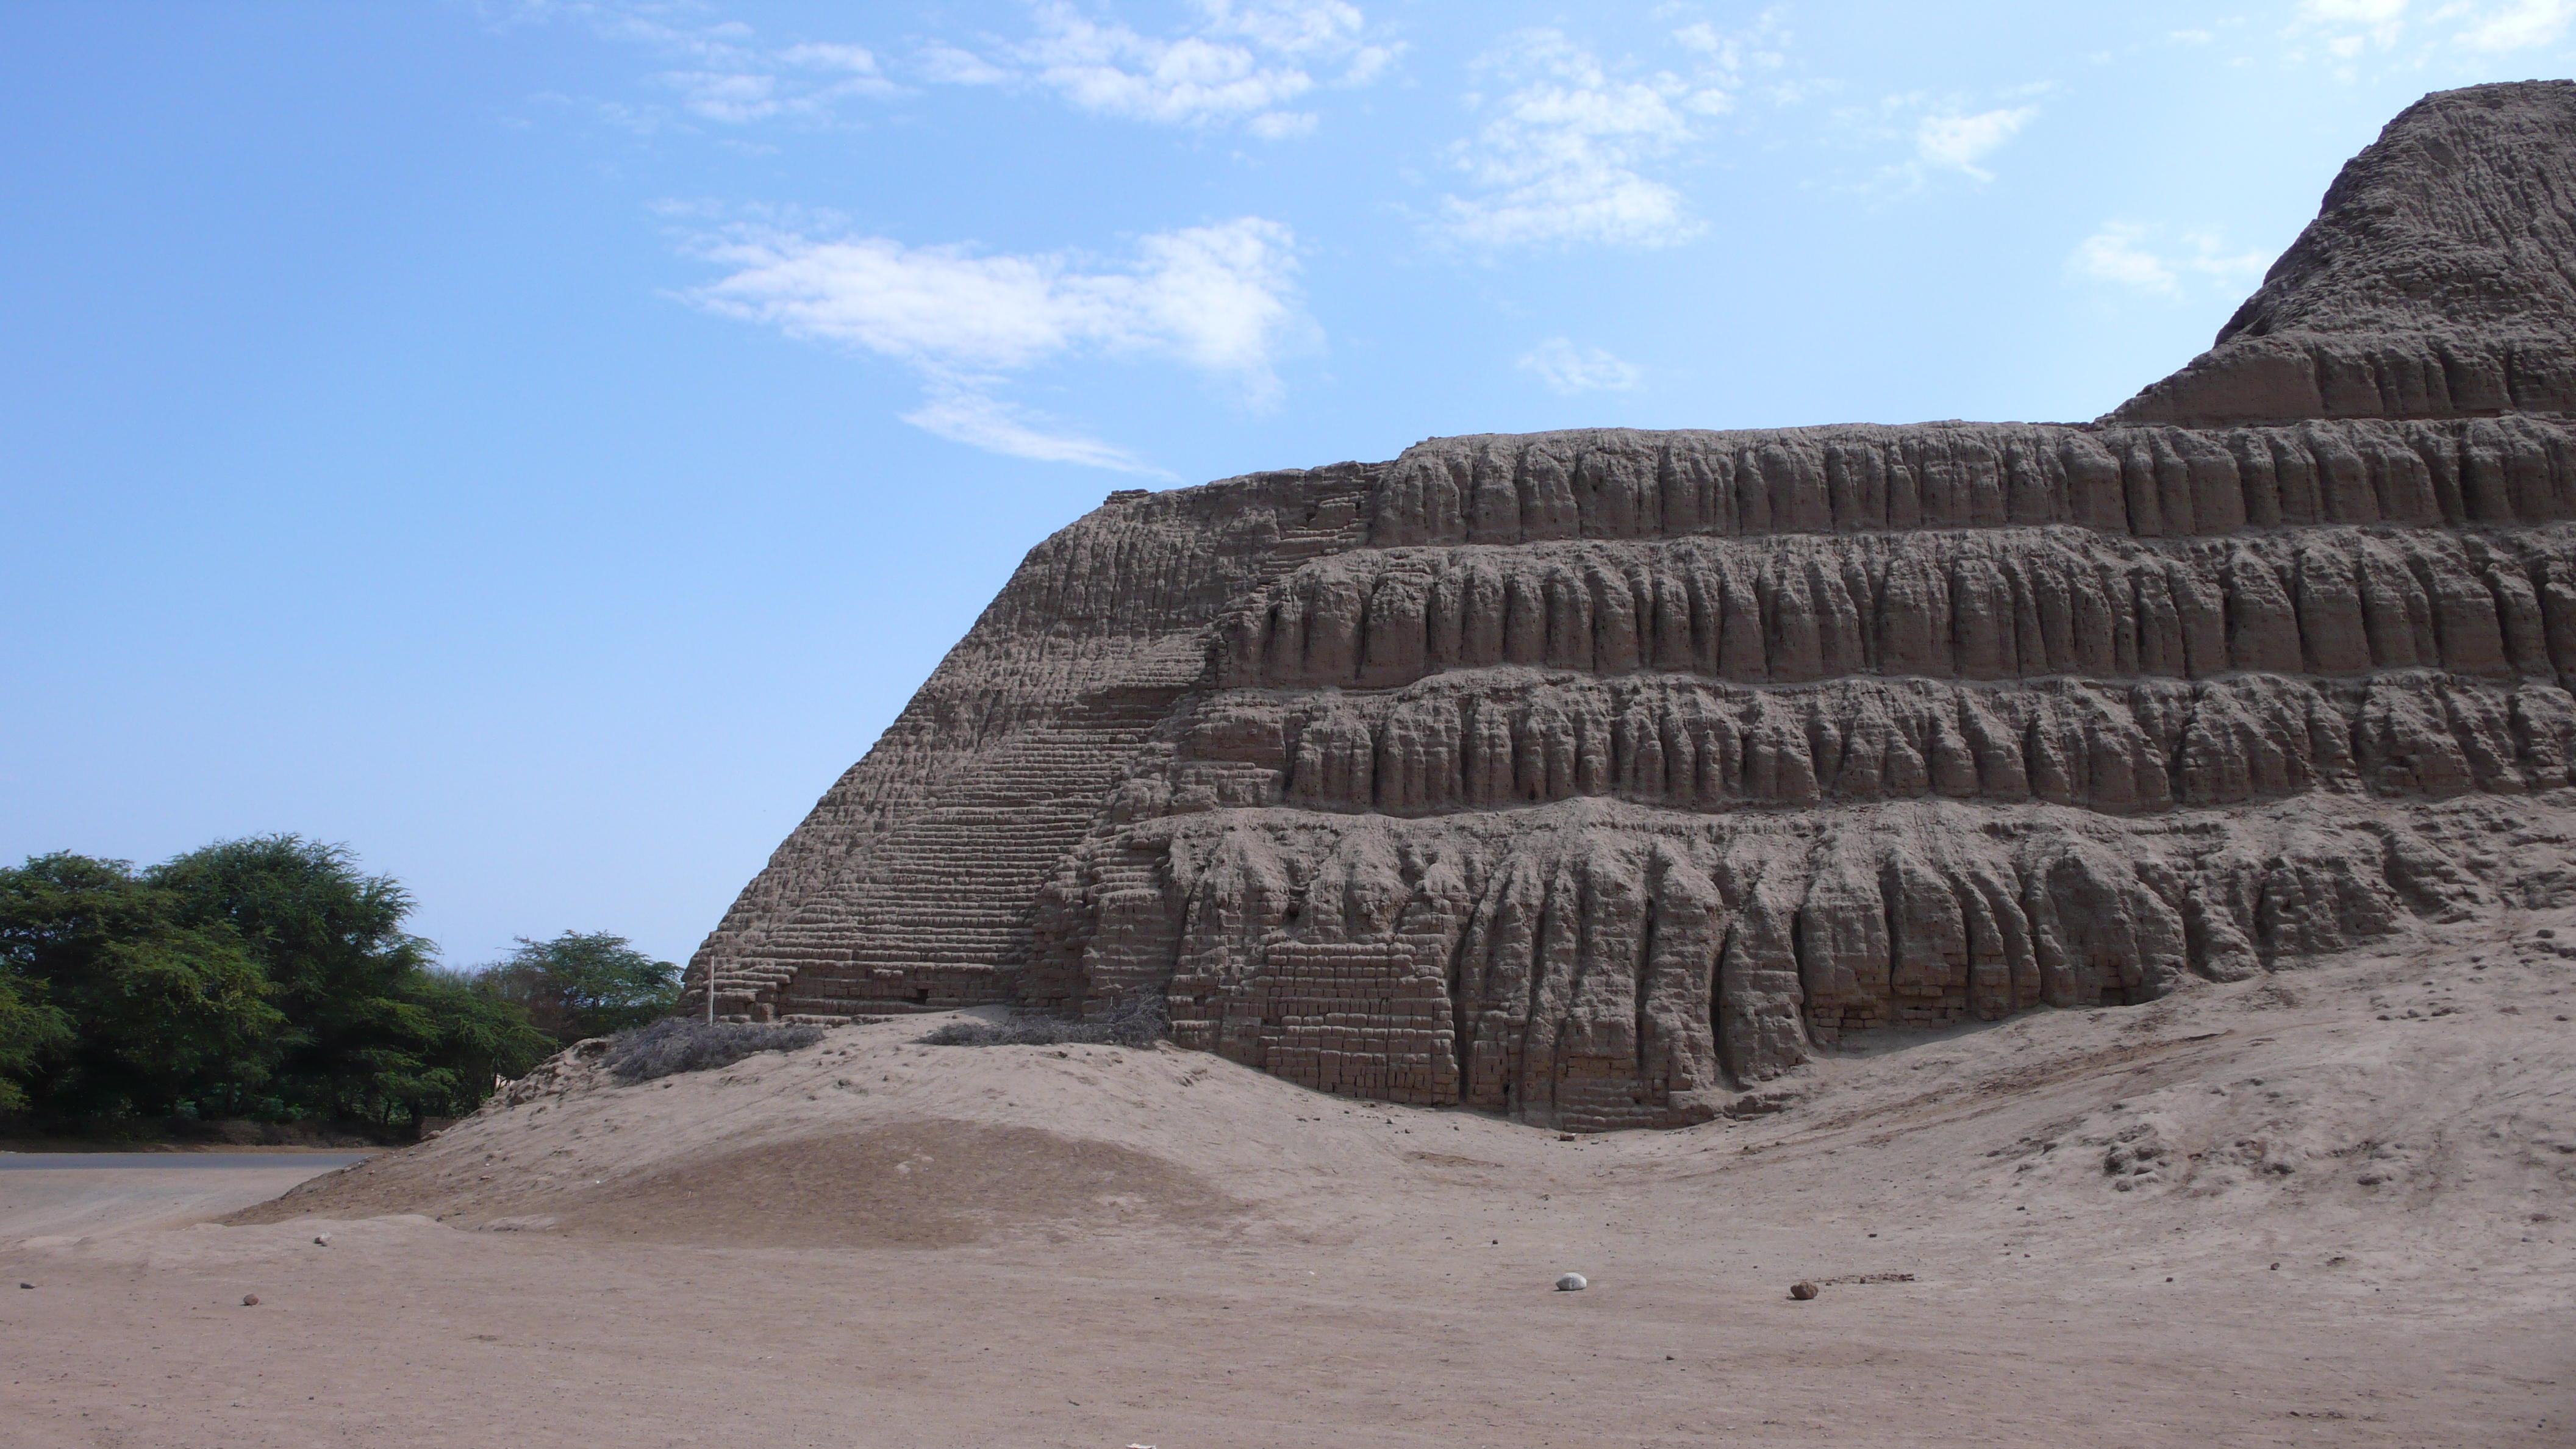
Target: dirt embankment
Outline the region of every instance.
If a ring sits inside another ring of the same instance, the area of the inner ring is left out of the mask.
[[[0,1410],[41,1444],[327,1444],[373,1433],[379,1442],[680,1442],[711,1433],[869,1444],[1596,1444],[2089,1443],[2562,1444],[2576,1398],[2576,976],[2556,915],[2428,930],[2397,949],[2125,1009],[2039,1013],[1989,1027],[1882,1038],[1801,1071],[1769,1117],[1572,1140],[1471,1112],[1379,1106],[1321,1096],[1199,1053],[1102,1047],[923,1048],[924,1020],[840,1029],[806,1050],[627,1088],[578,1063],[427,1144],[323,1177],[218,1227],[52,1239],[6,1248],[7,1271],[40,1287],[0,1298],[0,1331],[26,1347]],[[156,1379],[137,1379],[131,1344],[155,1344]]]

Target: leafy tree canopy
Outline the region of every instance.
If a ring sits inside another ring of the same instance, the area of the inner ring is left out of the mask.
[[[180,897],[137,876],[127,863],[58,853],[0,872],[0,960],[5,960],[25,1044],[10,1075],[36,1089],[11,1094],[57,1116],[166,1115],[218,1086],[233,1095],[254,1092],[268,1078],[269,1043],[286,1024],[257,961],[230,927],[190,922]]]
[[[568,931],[546,942],[521,938],[511,956],[474,974],[475,987],[490,997],[520,1006],[538,1029],[562,1045],[646,1024],[672,1011],[679,997],[679,967],[635,950],[627,938],[603,932],[585,933]]]
[[[0,1082],[10,1085],[0,1109],[19,1105],[53,1118],[224,1116],[352,1122],[387,1131],[425,1117],[470,1112],[497,1074],[517,1075],[554,1048],[518,1008],[433,971],[434,947],[401,929],[413,902],[397,881],[361,873],[347,848],[279,835],[215,843],[138,873],[129,864],[56,853],[0,873]]]
[[[0,961],[0,1114],[25,1110],[31,1103],[21,1083],[31,1075],[39,1058],[68,1046],[73,1039],[71,1021],[64,1013],[46,1003],[44,982],[19,975],[14,965]]]

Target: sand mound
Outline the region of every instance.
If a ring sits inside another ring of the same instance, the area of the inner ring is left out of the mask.
[[[554,1063],[542,1092],[493,1107],[428,1144],[313,1181],[233,1222],[416,1211],[454,1226],[737,1246],[936,1247],[1014,1237],[1153,1235],[1214,1227],[1241,1241],[1332,1243],[1457,1231],[1533,1196],[1656,1221],[1938,1221],[1947,1247],[2075,1258],[2126,1242],[2170,1252],[2267,1252],[2311,1234],[2347,1259],[2407,1266],[2540,1251],[2576,1192],[2576,936],[2553,911],[2420,929],[2393,949],[2326,959],[2249,982],[2204,983],[2148,1008],[2040,1012],[2006,1022],[1897,1034],[1836,1053],[1783,1080],[1760,1115],[1648,1135],[1559,1136],[1465,1109],[1408,1108],[1321,1095],[1201,1053],[1094,1046],[946,1048],[918,1044],[935,1018],[839,1028],[804,1050],[628,1088],[572,1055]],[[1816,1258],[1800,1265],[1815,1275],[1915,1269],[1917,1262]]]
[[[237,1224],[417,1211],[459,1226],[742,1246],[946,1246],[999,1235],[1219,1225],[1248,1210],[1241,1191],[1281,1195],[1265,1175],[1318,1160],[1283,1137],[1307,1111],[1304,1092],[1193,1053],[1108,1046],[928,1048],[917,1040],[936,1019],[836,1029],[823,1042],[794,1052],[762,1054],[724,1069],[623,1086],[599,1066],[597,1053],[566,1052],[477,1115],[426,1144],[305,1183],[283,1197],[226,1220]],[[1238,1132],[1228,1119],[1270,1124]]]
[[[746,1228],[770,1245],[944,1247],[976,1241],[998,1226],[1078,1230],[1093,1222],[1210,1224],[1224,1221],[1240,1208],[1192,1173],[1141,1152],[1033,1128],[935,1121],[759,1145],[677,1166],[567,1210],[554,1224],[565,1231],[697,1243],[739,1241]]]

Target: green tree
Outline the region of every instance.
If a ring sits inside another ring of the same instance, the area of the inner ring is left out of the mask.
[[[146,878],[181,899],[183,919],[210,929],[219,925],[237,934],[269,979],[285,1024],[276,1039],[276,1091],[288,1109],[300,1115],[359,1120],[386,1131],[424,1116],[467,1112],[488,1092],[492,1075],[520,1073],[552,1049],[523,1016],[435,974],[433,945],[402,930],[413,900],[395,879],[362,874],[347,847],[278,835],[215,843],[152,868]]]
[[[21,975],[0,953],[0,1114],[17,1113],[31,1105],[25,1085],[34,1077],[40,1060],[68,1046],[74,1039],[69,1017],[46,1002],[43,981]]]
[[[518,1005],[537,1028],[562,1045],[644,1024],[671,1012],[680,994],[679,967],[635,950],[627,938],[604,932],[586,933],[567,931],[547,942],[518,937],[518,947],[509,957],[474,974],[475,986],[489,997]]]
[[[237,932],[222,923],[191,920],[182,897],[136,875],[127,863],[56,852],[0,872],[0,969],[13,1005],[0,1011],[15,1027],[0,1027],[18,1045],[0,1063],[25,1085],[11,1094],[49,1116],[73,1118],[162,1117],[212,1097],[234,1103],[267,1081],[282,1017],[259,964]]]
[[[519,1075],[556,1049],[519,1005],[434,969],[434,946],[404,930],[412,899],[396,880],[362,873],[348,849],[281,835],[215,843],[139,873],[126,863],[58,852],[0,872],[0,1108],[56,1120],[155,1119],[176,1115],[330,1120],[395,1133],[427,1116],[463,1115],[481,1102],[496,1075]]]
[[[531,1024],[523,1010],[477,992],[469,981],[436,971],[422,973],[404,986],[407,1001],[428,1031],[416,1044],[400,1095],[413,1121],[425,1116],[462,1116],[474,1110],[490,1093],[495,1076],[517,1077],[556,1052],[556,1044]]]

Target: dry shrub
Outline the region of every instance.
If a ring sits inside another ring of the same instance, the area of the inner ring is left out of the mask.
[[[612,1035],[605,1065],[622,1083],[632,1084],[684,1072],[721,1068],[762,1051],[791,1051],[823,1039],[825,1029],[810,1025],[777,1025],[704,1021],[696,1018],[671,1017]]]
[[[951,1046],[1104,1044],[1148,1049],[1168,1033],[1168,1020],[1161,1002],[1140,1000],[1125,1002],[1098,1020],[1071,1020],[1034,1013],[1020,1013],[1005,1022],[967,1021],[943,1026],[920,1039],[921,1044]]]

